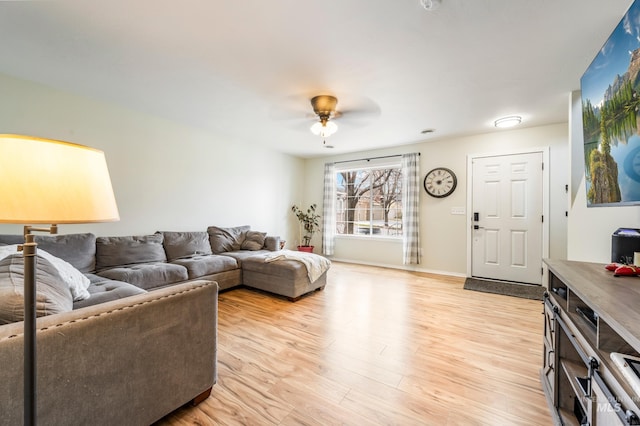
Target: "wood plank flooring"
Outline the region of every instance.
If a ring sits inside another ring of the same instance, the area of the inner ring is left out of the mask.
[[[463,290],[465,279],[334,262],[330,271],[326,288],[294,303],[263,293],[241,288],[221,293],[219,297],[218,363],[219,376],[211,397],[196,407],[183,407],[160,421],[158,425],[530,425],[548,425],[552,423],[539,379],[542,356],[542,304],[538,301]]]

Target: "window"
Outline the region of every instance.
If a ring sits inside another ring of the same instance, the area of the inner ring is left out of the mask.
[[[336,234],[341,235],[359,235],[401,237],[403,232],[402,227],[402,170],[399,166],[372,168],[363,168],[337,171],[336,176]]]

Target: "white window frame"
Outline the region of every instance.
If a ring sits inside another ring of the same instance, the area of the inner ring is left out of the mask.
[[[389,158],[366,160],[341,164],[336,164],[335,170],[336,174],[336,191],[338,179],[337,175],[343,172],[388,169],[395,169],[402,170],[401,157],[396,158]],[[374,240],[377,239],[383,240],[402,241],[403,235],[387,235],[373,234],[370,230],[369,234],[355,234],[357,233],[348,234],[338,233],[336,229],[335,238],[350,238]],[[342,209],[338,207],[341,201],[336,199],[336,215],[339,211],[343,211],[347,208],[344,205]],[[373,203],[373,198],[371,195],[368,202]],[[370,206],[370,212],[373,211],[372,206]],[[371,227],[371,219],[370,221],[370,229]]]

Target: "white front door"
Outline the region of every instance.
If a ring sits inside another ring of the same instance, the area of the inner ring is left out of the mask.
[[[543,156],[542,152],[476,158],[472,160],[472,247],[472,276],[476,277],[534,284],[542,284],[543,208]]]

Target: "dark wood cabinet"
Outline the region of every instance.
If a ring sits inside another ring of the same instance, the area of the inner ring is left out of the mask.
[[[588,425],[592,426],[625,425],[640,425],[640,395],[634,392],[629,382],[611,359],[610,354],[616,352],[637,356],[640,352],[640,277],[615,277],[600,264],[557,260],[546,260],[549,270],[549,279],[543,303],[544,329],[541,380],[556,425]]]

